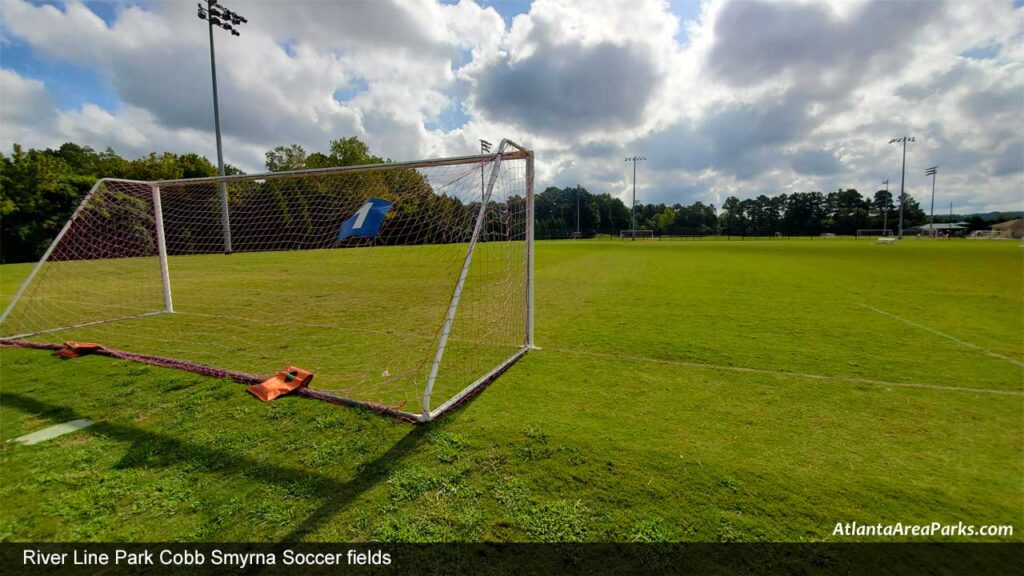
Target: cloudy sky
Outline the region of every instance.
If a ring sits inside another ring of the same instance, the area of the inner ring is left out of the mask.
[[[441,2],[426,0],[325,1],[223,0],[250,20],[238,38],[216,30],[226,160],[250,172],[262,171],[264,151],[278,144],[300,143],[309,151],[324,150],[332,138],[356,134],[376,153],[397,160],[473,153],[479,140],[508,137],[537,150],[538,185],[581,185],[627,198],[631,174],[624,156],[645,155],[638,177],[639,202],[712,202],[719,206],[725,197],[854,187],[872,193],[886,177],[898,188],[901,150],[889,139],[907,134],[916,137],[907,154],[907,190],[923,201],[931,190],[925,167],[939,165],[937,204],[965,211],[1024,208],[1024,9],[1022,0],[923,1],[609,0],[512,0]],[[0,145],[55,146],[68,140],[135,156],[152,151],[196,151],[215,159],[207,30],[190,1],[35,2],[0,0]]]

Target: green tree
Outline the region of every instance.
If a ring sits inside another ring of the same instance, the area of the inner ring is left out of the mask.
[[[903,209],[903,224],[904,228],[912,227],[921,225],[927,222],[927,216],[925,212],[920,206],[918,202],[910,194],[906,194]]]
[[[50,151],[30,150],[26,153],[20,145],[15,144],[10,157],[0,154],[0,244],[0,260],[4,263],[30,261],[39,258],[95,180],[93,176],[77,174],[63,157]]]
[[[659,234],[667,233],[672,230],[676,219],[676,212],[670,207],[665,207],[662,211],[654,216],[653,219],[654,230]]]
[[[345,166],[375,164],[384,163],[383,159],[377,156],[370,154],[368,145],[363,142],[353,135],[352,137],[342,138],[331,141],[329,157],[332,161],[332,166]]]
[[[216,167],[206,158],[195,153],[187,153],[178,156],[177,160],[182,178],[192,178],[216,176],[218,172]],[[232,174],[229,170],[230,164],[226,168],[226,174]]]
[[[266,164],[267,171],[276,172],[303,169],[307,167],[307,155],[303,147],[297,144],[292,144],[285,146],[278,146],[265,152]]]

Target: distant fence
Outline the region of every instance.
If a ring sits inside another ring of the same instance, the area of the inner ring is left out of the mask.
[[[725,234],[718,235],[659,235],[654,238],[660,241],[769,241],[792,240],[820,240],[824,241],[842,239],[851,239],[856,238],[852,235],[833,235],[823,236],[820,234],[797,234],[763,235]]]
[[[710,234],[706,235],[680,235],[658,234],[648,237],[640,236],[636,237],[635,241],[769,241],[792,240],[816,240],[820,241],[839,240],[873,240],[878,237],[862,235],[859,239],[855,234],[805,233],[785,233],[778,235]],[[615,234],[584,232],[578,236],[574,234],[537,236],[537,240],[574,240],[633,241],[632,237],[625,237]],[[916,232],[912,233],[904,231],[904,239],[934,239],[931,235]],[[964,238],[964,235],[956,235],[952,238]],[[949,239],[940,235],[938,239]]]
[[[635,241],[769,241],[792,240],[818,240],[823,241],[845,239],[845,240],[856,239],[856,235],[840,235],[832,234],[824,236],[820,233],[789,233],[778,235],[713,234],[705,235],[680,235],[658,234],[648,237],[638,236]],[[553,236],[549,235],[536,239],[551,240],[598,240],[633,241],[631,237],[623,237],[617,234],[597,233],[589,233],[585,232],[578,236],[574,234]]]

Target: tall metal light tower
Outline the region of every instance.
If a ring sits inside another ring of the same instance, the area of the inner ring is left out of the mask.
[[[883,207],[883,236],[887,236],[887,205]],[[881,182],[885,185],[885,190],[888,195],[889,180],[886,179]]]
[[[577,226],[576,235],[576,239],[581,239],[580,218],[580,197],[581,187],[577,182],[576,191],[577,207],[576,222]]]
[[[631,217],[631,240],[635,240],[636,236],[636,222],[635,218],[636,200],[636,166],[637,162],[646,160],[646,158],[641,156],[626,157],[625,162],[633,162],[633,191]]]
[[[904,211],[905,189],[905,171],[906,145],[908,141],[913,142],[915,137],[905,137],[895,138],[890,140],[889,143],[903,143],[903,150],[901,176],[901,188],[899,212],[899,223],[898,238],[903,239],[903,221]]]
[[[202,2],[198,3],[198,18],[208,22],[209,32],[215,127],[218,162],[218,172],[221,177],[225,176],[219,108],[213,28],[216,26],[230,32],[232,36],[241,36],[236,27],[248,22],[246,18],[230,10],[219,4],[219,0],[206,0],[205,8]],[[232,247],[226,185],[223,179],[220,184],[220,199],[222,214],[222,224],[224,236],[224,249],[229,255],[232,251]]]
[[[931,201],[930,216],[930,231],[933,236],[935,236],[934,221],[934,209],[935,189],[935,185],[937,170],[937,165],[926,169],[925,174],[933,176]],[[949,224],[953,224],[951,220]]]

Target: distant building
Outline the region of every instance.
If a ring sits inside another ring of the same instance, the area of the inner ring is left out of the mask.
[[[941,223],[925,224],[920,226],[909,228],[904,230],[904,235],[920,235],[953,236],[960,236],[966,233],[967,227],[959,224]]]
[[[1016,219],[1001,223],[992,225],[991,228],[994,232],[998,232],[1000,236],[1018,239],[1024,238],[1024,219]]]

